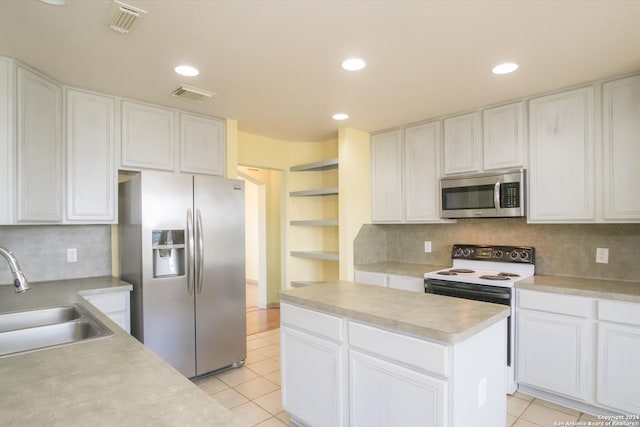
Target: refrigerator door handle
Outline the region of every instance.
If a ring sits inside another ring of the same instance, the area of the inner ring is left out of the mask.
[[[189,295],[193,295],[194,289],[194,265],[195,257],[194,259],[195,246],[194,235],[192,210],[188,208],[187,213],[187,252],[186,256],[187,260],[187,288]]]
[[[200,209],[196,209],[196,225],[197,245],[198,243],[196,254],[196,277],[197,293],[200,294],[202,290],[203,278],[203,271],[204,249],[204,244],[201,213]]]

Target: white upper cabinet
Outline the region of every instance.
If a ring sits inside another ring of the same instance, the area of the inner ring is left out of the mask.
[[[440,121],[429,123],[405,129],[404,152],[404,179],[405,221],[410,222],[417,222],[440,221],[440,196],[439,187],[441,156]]]
[[[65,89],[66,111],[66,210],[65,221],[70,222],[111,223],[116,221],[117,179],[115,161],[115,131],[114,120],[115,102],[113,98],[72,89]]]
[[[483,169],[488,170],[505,169],[521,167],[525,166],[525,156],[523,102],[518,102],[483,110]]]
[[[0,57],[0,198],[3,202],[0,205],[0,224],[12,224],[14,216],[14,206],[15,148],[15,65],[13,61]]]
[[[17,71],[17,213],[16,221],[21,223],[60,222],[63,216],[63,150],[61,126],[61,87],[54,82],[43,76],[18,66]]]
[[[640,220],[640,191],[636,188],[640,180],[640,168],[638,164],[640,157],[640,75],[604,83],[603,88],[603,185],[603,197],[604,209],[603,215],[605,220]]]
[[[180,171],[183,172],[208,174],[224,176],[225,172],[225,122],[221,120],[208,118],[185,113],[180,113]]]
[[[372,202],[372,222],[400,222],[403,216],[402,201],[402,130],[396,130],[375,135],[371,139],[371,174],[372,192],[371,196]]]
[[[175,114],[174,110],[124,100],[122,102],[121,167],[138,169],[140,168],[166,170],[173,171],[175,167],[174,159],[175,155]]]
[[[533,222],[585,222],[595,220],[594,109],[594,86],[577,89],[533,99],[529,103],[530,132],[529,181],[529,206],[528,221]]]
[[[481,131],[480,116],[478,112],[475,112],[448,118],[444,120],[444,174],[450,174],[477,172],[481,170]]]

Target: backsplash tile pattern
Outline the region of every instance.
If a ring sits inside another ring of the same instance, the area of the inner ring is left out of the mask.
[[[0,244],[14,253],[20,264],[27,279],[32,282],[89,277],[106,276],[111,275],[112,268],[111,261],[111,225],[35,225],[33,226],[0,226]],[[0,262],[0,284],[11,284],[11,273],[3,258]],[[66,261],[67,248],[77,248],[78,261],[70,263]]]
[[[536,250],[536,273],[557,275],[638,281],[640,277],[640,224],[527,224],[524,218],[505,218],[501,219],[466,219],[450,224],[425,224],[363,225],[354,243],[354,261],[355,265],[383,261],[450,265],[451,247],[454,243],[533,246]],[[609,248],[609,264],[595,263],[596,248]],[[432,241],[432,253],[424,253],[424,241]]]

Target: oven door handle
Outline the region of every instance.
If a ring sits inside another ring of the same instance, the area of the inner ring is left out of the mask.
[[[444,291],[447,295],[454,294],[462,298],[469,297],[468,299],[473,299],[479,296],[502,301],[498,303],[506,305],[510,305],[510,293],[508,290],[505,292],[490,292],[479,290],[472,290],[464,289],[453,286],[445,286],[435,285],[431,283],[425,283],[425,291],[428,293],[433,293],[438,294],[438,291]],[[428,292],[427,289],[431,289],[437,292]]]

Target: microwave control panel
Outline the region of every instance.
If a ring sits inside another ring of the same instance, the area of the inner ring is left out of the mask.
[[[514,182],[508,183],[502,183],[500,186],[501,190],[500,199],[500,204],[502,208],[516,208],[520,207],[520,183]]]

